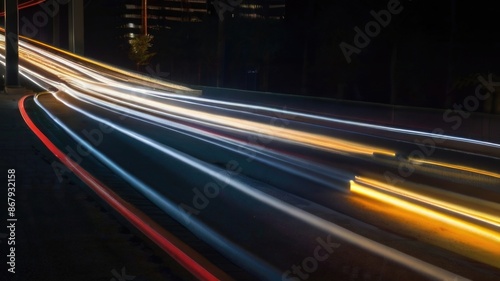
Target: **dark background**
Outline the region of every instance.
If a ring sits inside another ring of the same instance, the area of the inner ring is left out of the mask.
[[[348,63],[339,46],[342,41],[354,46],[355,26],[363,29],[373,18],[369,11],[387,9],[388,0],[379,1],[344,0],[330,1],[309,1],[287,0],[284,20],[250,20],[234,17],[228,11],[222,24],[224,51],[222,78],[217,80],[217,41],[219,34],[219,19],[212,5],[206,4],[213,9],[202,17],[200,22],[170,22],[166,28],[149,30],[154,37],[152,51],[157,53],[150,62],[149,73],[146,66],[138,70],[150,75],[152,70],[169,73],[166,79],[185,84],[223,87],[350,100],[431,108],[451,108],[455,102],[461,104],[467,96],[473,95],[478,82],[477,77],[492,74],[494,82],[499,73],[500,57],[498,52],[500,45],[498,18],[500,11],[494,1],[419,1],[401,0],[402,12],[392,16],[390,23],[380,31],[360,53],[351,55],[352,62]],[[127,2],[140,5],[140,1],[101,0],[86,0],[85,5],[85,55],[98,60],[138,71],[128,56],[129,45],[124,26],[128,21],[123,16]],[[500,113],[498,93],[480,105],[479,112]],[[51,43],[53,28],[50,24],[35,35],[36,39]],[[20,16],[29,18],[41,8],[35,7],[21,11]],[[62,8],[58,19],[63,27],[67,18],[66,11]],[[67,49],[67,38],[60,36],[57,44]],[[65,34],[65,29],[61,27],[59,33]]]

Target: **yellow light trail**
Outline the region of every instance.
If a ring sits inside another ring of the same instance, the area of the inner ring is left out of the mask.
[[[427,160],[410,158],[410,161],[420,164],[424,164],[433,165],[444,167],[452,169],[455,169],[468,172],[475,173],[483,175],[500,179],[500,174],[498,173],[466,166],[448,163],[436,161]]]
[[[375,188],[403,196],[452,212],[498,227],[500,227],[500,216],[482,211],[466,207],[453,203],[419,193],[380,182],[372,179],[360,177],[356,177],[356,182]],[[491,210],[500,213],[500,205],[482,200],[471,198],[470,203],[484,206],[490,207]],[[461,199],[466,198],[463,195]],[[451,192],[450,195],[454,195]]]
[[[62,53],[66,55],[77,59],[100,67],[117,73],[143,81],[154,83],[161,86],[165,87],[170,90],[172,90],[183,93],[190,93],[198,96],[199,92],[183,86],[152,78],[131,72],[120,69],[109,65],[92,60],[58,48],[52,46],[23,36],[19,36],[24,40],[29,41],[42,46],[49,49]]]
[[[387,216],[392,217],[397,220],[391,222],[397,227],[401,227],[403,235],[410,235],[418,239],[452,251],[472,259],[495,267],[500,269],[500,232],[498,227],[490,225],[481,224],[477,224],[464,218],[458,218],[449,213],[440,212],[439,209],[432,209],[428,203],[409,202],[411,197],[406,201],[404,195],[391,192],[382,188],[378,185],[374,186],[357,179],[350,181],[350,189],[352,193],[374,200],[374,202],[385,203],[372,205],[368,202],[363,203],[376,212],[383,213]],[[388,209],[387,206],[392,206],[398,209]],[[387,220],[384,224],[391,223]]]
[[[172,105],[156,101],[143,97],[118,91],[111,88],[127,89],[132,92],[137,91],[137,89],[112,80],[108,79],[105,84],[100,81],[92,81],[83,77],[78,71],[83,67],[70,61],[55,60],[54,58],[49,62],[45,57],[51,54],[42,54],[41,50],[37,52],[28,51],[24,47],[20,52],[20,56],[27,59],[32,64],[40,68],[47,70],[69,85],[75,87],[84,92],[93,89],[95,93],[105,99],[116,97],[115,102],[126,103],[127,106],[138,107],[139,104],[159,111],[182,116],[211,123],[249,131],[253,133],[274,137],[293,142],[331,151],[359,154],[372,156],[374,154],[380,154],[395,157],[395,152],[385,149],[333,137],[295,130],[287,128],[283,128],[257,122],[190,109]],[[26,40],[32,41],[46,47],[95,65],[108,69],[112,71],[144,80],[144,77],[102,64],[53,47],[49,45],[26,38]],[[172,87],[171,83],[165,83],[161,85],[168,87]],[[180,90],[189,89],[184,87],[174,85]],[[158,80],[154,82],[164,83]]]
[[[128,106],[135,107],[141,104],[162,112],[166,112],[221,125],[245,130],[256,133],[287,140],[334,151],[340,151],[359,154],[372,155],[375,153],[392,156],[396,156],[394,152],[388,150],[382,149],[332,137],[321,135],[285,128],[277,127],[267,124],[251,121],[194,110],[150,100],[142,97],[131,95],[126,95],[121,92],[108,89],[104,91],[108,95],[120,98],[120,102],[128,101]]]
[[[43,54],[43,50],[29,52],[20,48],[20,53],[26,56],[30,63],[39,67],[48,69],[51,74],[60,78],[56,83],[64,84],[65,89],[76,88],[82,92],[77,95],[88,96],[92,90],[92,96],[100,96],[101,100],[106,99],[125,104],[131,107],[139,107],[178,115],[207,122],[240,129],[259,134],[265,134],[286,140],[334,151],[345,152],[368,155],[373,155],[374,153],[395,156],[395,152],[389,150],[329,136],[274,126],[267,124],[196,110],[154,101],[146,97],[118,91],[115,89],[126,89],[137,93],[141,89],[120,83],[113,83],[107,79],[98,79],[81,70],[82,66],[69,60],[48,60],[49,56]],[[87,59],[42,43],[36,43],[67,55],[112,71],[121,74],[133,77],[141,80],[151,82],[142,75],[138,75]],[[351,187],[352,192],[362,193],[364,188],[365,194],[376,192],[352,180]],[[175,86],[177,90],[189,89],[155,79],[155,83],[170,87]],[[432,215],[432,209],[425,213],[425,208],[414,204],[416,210],[420,207],[423,214]],[[498,236],[490,235],[492,237],[498,242]],[[391,197],[379,192],[387,197]],[[469,228],[474,229],[473,225]]]
[[[384,188],[380,188],[380,185],[374,186],[370,184],[368,186],[366,181],[360,181],[357,179],[350,182],[350,190],[354,193],[360,194],[371,198],[409,211],[458,228],[480,236],[500,244],[500,233],[472,223],[464,220],[455,218],[449,215],[441,213],[431,209],[415,204],[385,193],[379,190],[388,190]],[[395,192],[394,194],[406,195],[403,193],[399,193]],[[423,201],[428,204],[432,204],[432,202]],[[407,198],[413,198],[411,195]]]

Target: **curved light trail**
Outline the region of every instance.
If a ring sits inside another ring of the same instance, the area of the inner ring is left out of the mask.
[[[336,238],[349,253],[362,253],[390,262],[394,268],[426,280],[469,280],[468,276],[453,272],[456,268],[436,266],[426,260],[432,254],[412,250],[410,254],[386,241],[357,231],[371,225],[378,226],[376,233],[405,236],[409,233],[395,229],[387,231],[392,225],[379,226],[380,219],[401,223],[399,215],[375,210],[362,214],[368,207],[353,200],[362,195],[383,206],[389,205],[424,219],[431,219],[450,226],[455,231],[475,235],[487,241],[479,246],[468,240],[456,254],[499,268],[498,261],[483,257],[492,252],[483,245],[493,246],[499,243],[500,211],[498,204],[499,167],[477,168],[445,159],[458,159],[462,150],[436,146],[433,154],[424,159],[404,158],[416,148],[406,140],[417,137],[446,140],[466,149],[469,145],[485,147],[494,153],[488,155],[466,154],[472,159],[494,161],[500,160],[500,144],[464,138],[370,124],[263,106],[207,99],[200,96],[200,92],[96,62],[24,37],[20,44],[20,73],[49,92],[35,97],[35,104],[54,122],[95,157],[127,181],[148,199],[238,265],[264,279],[280,279],[284,271],[296,262],[307,258],[307,242],[297,237],[329,235]],[[114,132],[104,136],[118,145],[127,145],[131,153],[152,152],[156,162],[149,163],[146,156],[128,160],[118,159],[109,146],[93,144],[82,135],[79,118],[89,123],[105,125]],[[258,238],[235,235],[232,226],[242,222],[246,218],[243,228],[273,230],[277,232],[261,234],[276,240],[288,239],[305,252],[303,259],[285,246],[276,245],[278,254],[266,256],[263,249],[248,247],[244,242],[269,243]],[[200,187],[185,185],[165,186],[151,184],[146,172],[126,168],[130,161],[164,167],[175,171],[176,183],[198,183]],[[210,197],[208,207],[199,208],[192,204],[193,213],[187,214],[180,206],[195,202],[200,189],[206,188],[211,180],[224,188],[224,195]],[[383,179],[386,172],[402,175],[402,164],[413,165],[411,175],[401,177],[402,184],[387,184]],[[482,180],[472,183],[464,181],[452,189],[447,178],[450,173],[462,180],[464,171]],[[478,182],[482,184],[476,189],[489,192],[487,198],[474,198],[459,191],[471,187]],[[230,177],[221,167],[237,159],[242,173]],[[98,180],[74,168],[75,172],[90,186],[99,186]],[[53,152],[70,167],[76,167],[60,149],[54,148]],[[123,209],[123,214],[144,229],[137,217]],[[67,109],[70,119],[55,112],[58,107]],[[208,273],[199,268],[196,275],[212,280]],[[197,266],[185,257],[179,261],[186,266]],[[108,203],[121,210],[120,203],[109,198]],[[162,239],[152,230],[144,230],[154,239]],[[417,236],[410,243],[424,245]],[[422,232],[425,226],[411,225]],[[45,142],[51,141],[39,133],[40,138]],[[293,256],[285,261],[285,252]],[[440,245],[433,245],[433,250],[439,249]],[[182,151],[187,147],[191,154]]]
[[[47,0],[28,0],[20,4],[18,4],[18,10],[24,9],[27,8],[38,5],[46,1]],[[5,12],[3,11],[1,12],[0,13],[0,17],[1,17],[5,16]],[[8,0],[3,0],[6,1]]]
[[[29,116],[24,106],[24,101],[30,96],[25,96],[19,100],[19,109],[24,120],[30,128],[53,154],[74,173],[105,201],[155,243],[162,249],[170,255],[200,280],[213,281],[218,279],[204,267],[194,260],[183,251],[168,238],[168,233],[153,221],[140,211],[124,200],[109,188],[89,173],[54,145],[50,140],[34,123]]]

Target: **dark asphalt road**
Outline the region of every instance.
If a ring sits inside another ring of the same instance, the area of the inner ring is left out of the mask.
[[[475,265],[469,261],[447,251],[431,247],[413,239],[390,234],[399,231],[412,231],[411,226],[403,220],[398,225],[390,221],[393,214],[377,215],[367,206],[338,194],[319,189],[312,191],[318,184],[290,180],[296,174],[278,176],[279,170],[269,166],[263,168],[262,156],[255,160],[256,170],[252,174],[252,166],[245,166],[242,175],[233,178],[248,184],[272,198],[278,198],[283,201],[315,215],[326,219],[377,241],[382,241],[398,249],[449,270],[463,274],[469,277],[478,276]],[[275,210],[232,188],[227,187],[221,195],[211,201],[196,218],[222,233],[257,256],[272,262],[285,272],[286,267],[306,256],[308,249],[314,249],[315,237],[328,236],[323,232]],[[213,179],[169,156],[158,157],[158,152],[113,130],[98,144],[98,150],[103,152],[128,173],[138,177],[162,195],[176,202],[190,202],[193,195],[189,191],[194,187],[200,187]],[[329,266],[322,266],[314,275],[319,278],[334,277],[341,279],[348,278],[353,273],[349,270],[362,270],[369,280],[380,278],[387,280],[400,280],[405,276],[416,280],[416,276],[410,275],[403,269],[382,258],[369,254],[346,242],[338,241],[342,245],[335,257],[328,261]],[[232,159],[243,165],[245,157],[207,144],[194,138],[190,140],[174,133],[166,133],[165,129],[128,119],[122,125],[142,132],[154,139],[183,151],[188,150],[199,159],[212,155],[205,160],[214,166]],[[63,106],[55,101],[51,95],[43,95],[39,100],[46,108],[81,137],[84,129],[98,128],[100,124],[75,112],[58,112]],[[70,102],[108,120],[120,123],[120,115],[100,110],[74,100]],[[352,170],[358,167],[383,165],[382,170],[389,169],[392,164],[376,157],[373,161],[352,160]],[[321,159],[320,152],[317,156],[309,155],[327,163],[331,167],[337,162],[346,162],[343,156],[330,159]],[[482,280],[495,280],[497,274],[489,268],[481,276]],[[219,249],[229,256],[235,253],[218,244]],[[379,229],[361,223],[356,219],[368,221]],[[440,174],[436,169],[421,174],[429,173]],[[272,187],[265,183],[276,179]],[[203,234],[195,228],[190,229],[198,234]],[[283,144],[272,143],[278,147]],[[348,268],[347,272],[339,268]],[[72,98],[65,97],[66,102]],[[294,233],[293,229],[301,229]]]
[[[0,95],[2,170],[16,169],[16,274],[12,275],[4,268],[2,274],[7,274],[7,280],[121,280],[152,280],[191,280],[191,276],[99,199],[71,173],[65,173],[62,181],[52,167],[55,159],[26,126],[19,115],[17,104],[18,96]],[[267,206],[251,199],[228,187],[223,195],[214,200],[198,217],[211,225],[219,232],[235,237],[239,244],[257,255],[276,262],[282,271],[316,247],[317,237],[329,237],[326,233],[312,229],[305,231],[307,226],[273,210]],[[253,178],[251,165],[245,167],[244,173],[235,177],[239,181],[252,185],[255,189],[315,215],[324,218],[372,239],[386,243],[438,266],[469,276],[480,276],[484,280],[495,280],[496,272],[485,266],[482,275],[478,275],[476,265],[450,252],[427,246],[421,242],[395,235],[383,224],[391,221],[370,213],[370,208],[339,195],[333,195],[318,190],[309,194],[290,187],[304,185],[315,187],[312,183],[299,184],[300,176],[295,181],[283,174],[274,179],[289,180],[278,189]],[[154,151],[114,132],[108,135],[98,148],[113,154],[113,159],[172,198],[180,202],[189,202],[193,194],[182,192],[182,185],[200,186],[212,179],[171,160],[157,157]],[[322,266],[315,273],[315,277],[357,280],[363,276],[368,280],[379,278],[398,280],[402,278],[417,278],[386,259],[369,254],[353,245],[336,239],[340,246],[328,262],[329,266]],[[129,186],[92,157],[86,157],[81,164],[111,186],[120,186],[118,192],[161,220],[164,226],[177,229],[176,233],[194,244],[197,250],[208,256],[237,280],[253,279],[194,237],[179,225],[136,195]],[[195,145],[180,135],[162,133],[151,124],[135,124],[129,119],[126,126],[138,126],[156,139],[186,148],[193,146],[214,156],[214,166],[232,159],[244,163],[244,157],[233,153],[225,154],[221,148],[202,148],[203,141]],[[84,129],[98,128],[100,124],[82,116],[77,117],[73,111],[60,105],[48,94],[41,99],[44,105],[78,132]],[[41,122],[45,131],[61,148],[78,145],[52,122]],[[39,120],[44,120],[44,114],[30,101],[30,113]],[[277,177],[279,170],[270,165],[265,171]],[[383,159],[375,159],[373,165],[392,166]],[[6,240],[0,231],[2,253],[7,251]],[[376,228],[359,222],[355,218],[370,221]],[[342,156],[336,159],[321,159],[332,165]],[[164,170],[165,163],[172,165],[169,171]],[[322,155],[308,155],[318,160]],[[2,194],[2,200],[6,203],[6,194]],[[290,232],[298,226],[301,231]],[[223,214],[224,220],[216,220]],[[350,164],[361,163],[359,159]],[[369,160],[362,165],[371,165]],[[259,162],[261,167],[267,163]],[[256,161],[262,161],[262,155]]]

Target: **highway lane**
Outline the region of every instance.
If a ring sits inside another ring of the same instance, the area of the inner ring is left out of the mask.
[[[261,278],[275,280],[294,264],[294,259],[307,258],[308,250],[316,248],[311,243],[322,237],[329,239],[329,232],[339,233],[342,244],[335,241],[335,251],[343,259],[335,258],[337,254],[315,276],[322,279],[327,276],[345,278],[345,273],[331,270],[350,264],[361,264],[365,273],[373,278],[389,278],[388,274],[397,278],[404,276],[419,281],[418,275],[402,265],[388,261],[387,272],[378,272],[378,266],[386,260],[359,248],[366,243],[378,249],[381,245],[360,237],[361,241],[353,240],[354,233],[344,233],[344,229],[324,219],[341,220],[354,226],[360,224],[349,218],[306,200],[283,192],[256,180],[243,177],[243,173],[214,181],[214,177],[224,173],[223,169],[212,167],[218,174],[200,171],[189,164],[188,160],[195,161],[197,159],[184,159],[175,152],[158,157],[158,151],[133,142],[129,144],[130,138],[116,137],[114,133],[109,133],[97,149],[105,156],[100,159],[105,162],[113,158],[116,171],[126,177],[133,177],[137,187],[154,202],[194,232],[250,271],[258,273]],[[172,207],[184,201],[189,204],[193,195],[190,191],[192,186],[202,187],[211,182],[219,183],[224,189],[219,196],[212,197],[208,206],[194,204],[191,208],[198,208],[199,212],[188,218],[178,209]],[[63,121],[57,117],[58,122],[74,125],[86,119],[82,117],[77,120]],[[407,256],[396,251],[398,262],[404,261]],[[364,224],[365,232],[377,232]],[[290,228],[304,229],[290,234]],[[84,136],[80,135],[81,142],[85,141]],[[361,258],[369,260],[367,265]],[[129,158],[136,159],[132,164]],[[195,142],[191,145],[201,145]],[[207,170],[211,167],[205,164]],[[140,178],[142,183],[136,182]],[[261,259],[251,258],[257,256]]]
[[[202,156],[206,150],[198,144],[186,144],[186,140],[177,140],[172,142],[172,140],[168,140],[164,140],[165,136],[169,136],[170,139],[172,134],[170,133],[168,134],[152,128],[145,131],[144,125],[136,125],[137,127],[141,127],[143,132],[151,132],[147,134],[153,134],[151,137],[155,139],[171,145],[176,145],[178,149],[180,145],[181,148],[191,148],[195,147],[200,148],[200,151],[197,153],[198,157],[202,157]],[[163,166],[161,162],[146,170],[148,170],[149,178],[153,174],[160,175],[164,175],[166,171],[159,171],[153,172],[154,167],[159,167]],[[214,153],[207,159],[213,159],[211,160],[220,163],[224,163],[225,159],[216,159],[221,157],[222,153]],[[242,160],[241,157],[233,157],[235,156],[226,157],[226,159],[237,159],[236,161],[239,163],[243,163],[245,162],[244,158],[250,156],[247,154]],[[168,176],[169,179],[174,179],[179,176],[179,174],[185,173],[186,169],[182,169],[182,170],[178,172]],[[107,120],[111,120],[116,121],[120,120],[122,115],[119,114],[114,117],[116,118],[111,118],[111,116],[101,117]],[[136,164],[135,162],[129,169],[129,173],[137,172]],[[193,183],[188,186],[203,186],[204,184],[203,179],[201,182]],[[154,185],[156,183],[162,181],[159,179],[151,179],[150,185]],[[130,118],[120,125],[126,126],[130,126]],[[63,97],[68,103],[67,99],[68,99],[67,95],[60,94],[56,94],[56,96]],[[154,159],[152,155],[147,162],[143,163],[141,162],[140,166],[151,162],[153,158]],[[189,202],[190,200],[189,196],[183,200],[180,200],[180,202],[184,201],[185,202]],[[126,150],[130,153],[133,146],[129,146]],[[289,186],[283,186],[280,188],[290,190]],[[205,209],[204,208],[202,214],[207,214],[207,210],[210,208]],[[191,149],[191,154],[196,154],[196,150]],[[324,195],[326,192],[320,193],[317,191],[313,194],[319,194]],[[340,200],[336,199],[338,200],[333,201],[338,205],[340,204]],[[306,186],[311,187],[315,186],[310,183],[308,185],[306,182]],[[119,158],[119,155],[114,155],[113,159]],[[90,108],[87,106],[82,110],[87,110]],[[210,182],[210,180],[206,178],[205,183]],[[128,156],[122,161],[127,162]],[[139,155],[144,153],[144,149],[141,149],[141,153]],[[169,194],[168,197],[171,198],[173,194]],[[128,115],[130,116],[131,112],[129,110]],[[249,243],[247,242],[243,242],[244,245]],[[219,211],[224,213],[224,209]],[[240,200],[244,202],[249,200]],[[237,228],[239,232],[242,229]],[[264,170],[269,169],[267,166]],[[115,140],[112,144],[116,144]],[[104,149],[105,151],[109,151],[108,149]],[[74,98],[72,103],[75,103]],[[290,222],[290,219],[285,220]],[[220,207],[222,205],[216,204]],[[217,154],[220,157],[216,157]],[[157,187],[161,189],[161,186]],[[331,196],[330,199],[334,199]],[[280,260],[284,260],[281,257]],[[99,147],[103,146],[101,144]],[[132,157],[134,159],[138,159],[133,157]],[[199,178],[198,176],[195,178]],[[258,157],[253,156],[256,158]],[[262,167],[259,168],[262,169]],[[255,177],[255,175],[252,176]],[[63,118],[66,119],[68,118]],[[242,172],[245,173],[247,172]],[[281,185],[276,185],[279,186]],[[348,223],[351,224],[353,223]],[[383,235],[378,235],[381,236]]]
[[[113,79],[113,69],[95,71],[83,62],[75,63],[24,43],[21,53],[25,73],[52,91],[52,95],[41,95],[37,99],[39,105],[82,143],[86,141],[88,150],[93,147],[88,135],[82,134],[84,128],[90,131],[104,123],[114,131],[106,135],[93,152],[117,172],[143,190],[143,194],[237,264],[267,279],[292,278],[305,279],[303,273],[321,279],[331,277],[346,278],[360,271],[370,280],[381,278],[385,280],[417,279],[462,280],[460,275],[475,280],[495,280],[498,276],[498,185],[498,145],[494,144],[360,124],[341,122],[313,115],[234,103],[230,104],[176,95],[170,92],[150,88],[152,81],[135,76],[129,82],[123,79],[123,73]],[[330,258],[320,263],[309,258],[320,238],[328,239],[333,234],[336,247]],[[58,106],[69,106],[73,112],[71,116],[56,116],[45,100],[55,98],[60,102]],[[434,140],[435,145],[422,148],[414,144],[414,137]],[[206,188],[218,195],[198,195],[193,187]],[[294,272],[294,264],[303,264],[310,272]],[[158,87],[167,87],[158,81]],[[473,260],[483,263],[479,267]],[[446,143],[438,142],[447,137]],[[186,218],[186,211],[193,213]]]

